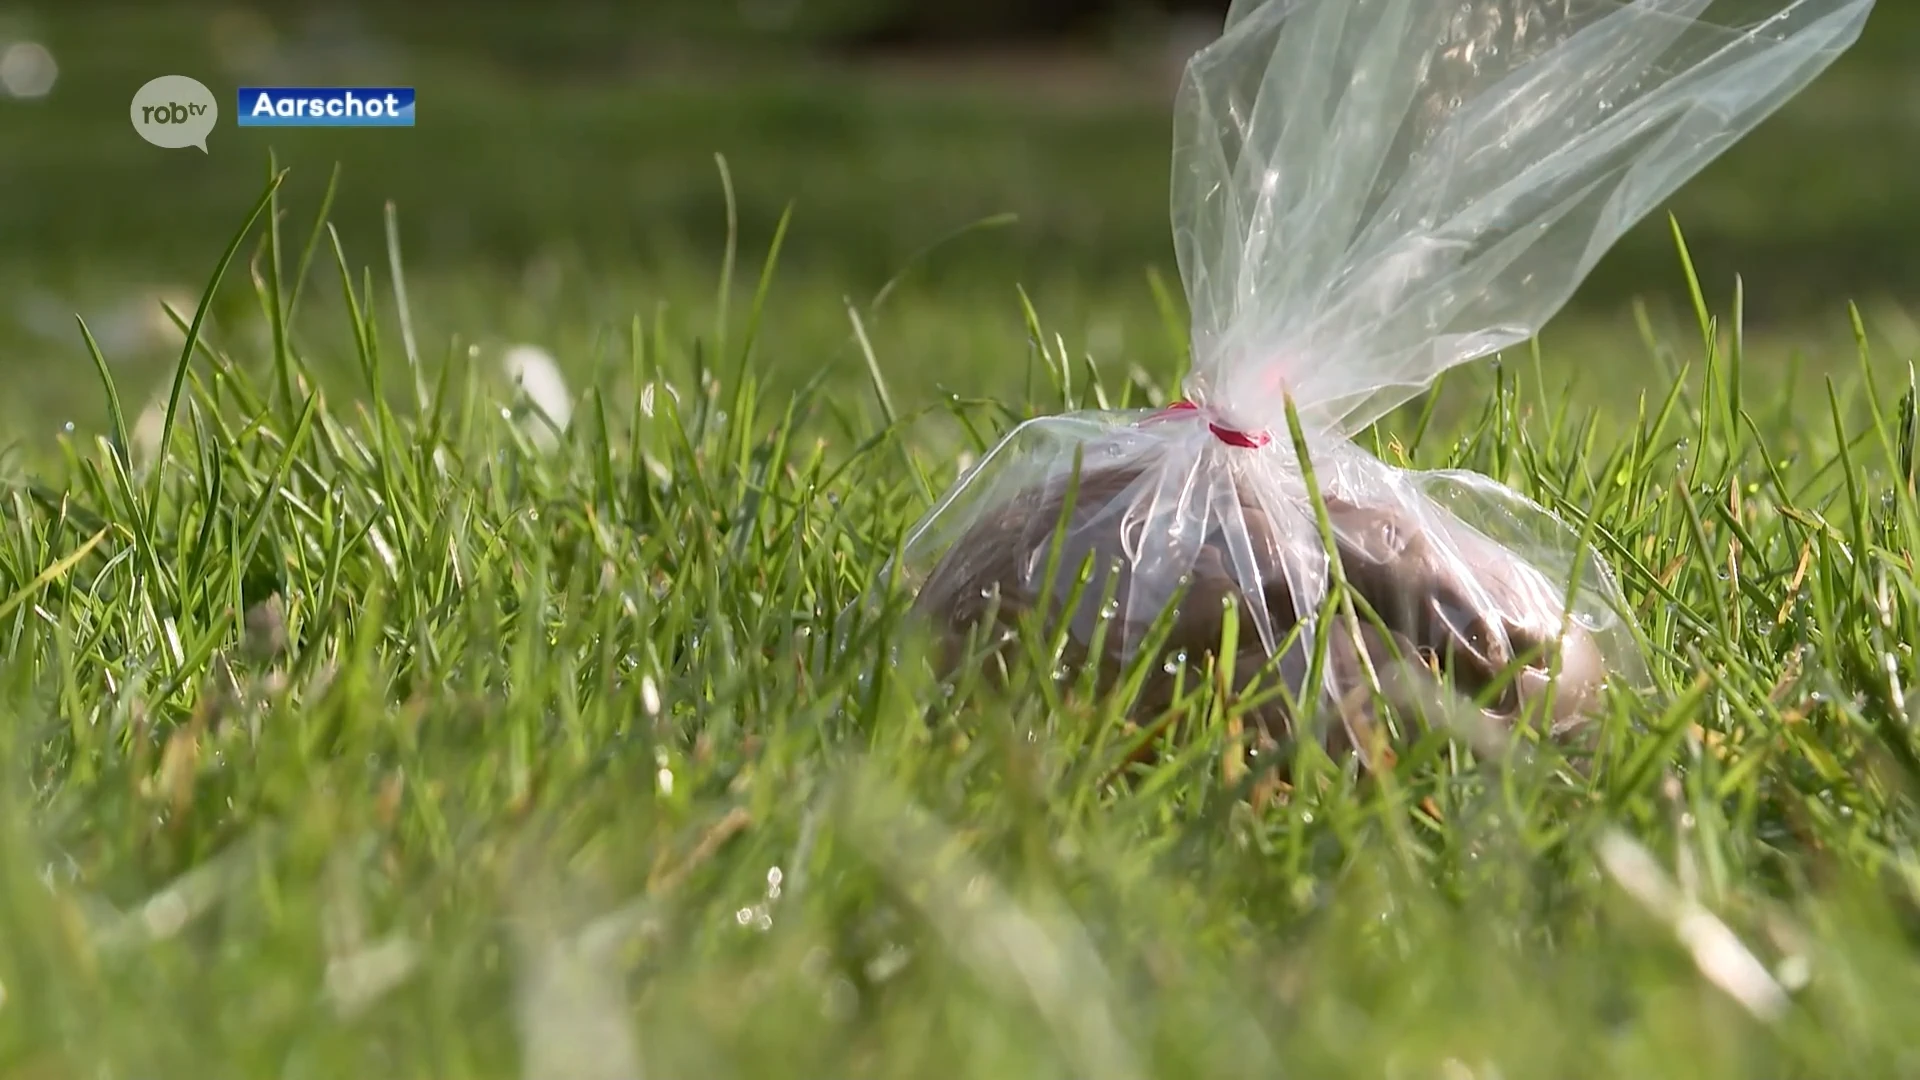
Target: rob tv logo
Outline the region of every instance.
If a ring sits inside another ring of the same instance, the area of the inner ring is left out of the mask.
[[[415,120],[415,90],[410,87],[240,87],[237,93],[237,124],[243,127],[413,127]]]
[[[164,148],[194,147],[207,152],[206,139],[218,120],[219,111],[216,99],[205,85],[189,77],[177,75],[157,77],[143,85],[134,95],[130,109],[132,123],[138,134],[151,144]]]
[[[142,121],[146,124],[162,124],[183,125],[191,118],[197,118],[207,113],[208,106],[195,102],[170,102],[162,104],[141,106]]]

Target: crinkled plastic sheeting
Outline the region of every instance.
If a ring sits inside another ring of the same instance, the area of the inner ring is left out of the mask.
[[[1237,613],[1235,680],[1274,679],[1293,691],[1257,712],[1276,739],[1308,713],[1339,718],[1317,729],[1330,745],[1348,740],[1389,675],[1416,673],[1477,697],[1486,716],[1509,723],[1552,685],[1551,727],[1577,726],[1613,680],[1639,684],[1646,674],[1613,573],[1563,521],[1495,481],[1466,471],[1409,471],[1387,465],[1352,443],[1352,437],[1452,367],[1531,339],[1623,233],[1816,76],[1859,36],[1873,0],[1637,0],[1235,0],[1220,38],[1189,61],[1176,104],[1172,210],[1175,247],[1192,315],[1192,364],[1181,402],[1160,411],[1075,413],[1026,421],[965,474],[908,534],[902,569],[919,590],[915,605],[958,643],[977,625],[1005,633],[1027,610],[1068,621],[1074,661],[1098,663],[1110,683],[1160,626],[1167,655],[1196,660],[1219,649],[1228,599]],[[1322,712],[1300,704],[1333,568],[1286,413],[1291,398],[1343,571],[1364,615],[1328,622]],[[1170,702],[1175,666],[1154,664],[1136,710],[1153,716]]]

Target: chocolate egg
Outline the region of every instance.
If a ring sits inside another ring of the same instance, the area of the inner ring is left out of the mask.
[[[1421,496],[1397,493],[1369,498],[1325,496],[1344,576],[1386,631],[1363,617],[1359,631],[1340,619],[1332,636],[1328,677],[1334,688],[1365,686],[1365,663],[1400,677],[1443,681],[1467,696],[1493,695],[1481,706],[1489,719],[1508,724],[1547,692],[1551,666],[1560,661],[1550,723],[1557,733],[1576,727],[1598,701],[1608,670],[1595,640],[1577,621],[1563,618],[1564,591],[1520,557]],[[1097,663],[1103,689],[1117,682],[1133,643],[1164,608],[1141,590],[1165,586],[1133,568],[1143,540],[1125,534],[1144,522],[1121,511],[1142,471],[1138,466],[1089,470],[1081,476],[1045,616],[1070,619],[1068,663]],[[1210,514],[1208,533],[1186,560],[1187,592],[1173,613],[1164,651],[1198,661],[1218,651],[1229,598],[1238,617],[1235,689],[1244,689],[1270,663],[1258,611],[1263,606],[1277,641],[1292,629],[1298,619],[1281,552],[1303,540],[1278,529],[1258,500],[1242,497],[1238,515]],[[948,664],[959,661],[955,647],[990,616],[1004,629],[1041,606],[1042,566],[1066,500],[1064,483],[1025,490],[979,519],[939,557],[916,597],[915,608],[942,630]],[[1132,709],[1144,720],[1159,715],[1172,703],[1176,676],[1155,663]],[[1290,709],[1275,701],[1249,713],[1275,739],[1297,737]],[[1342,700],[1335,712],[1348,723],[1329,723],[1319,735],[1331,750],[1349,746],[1352,723],[1365,721]],[[1276,664],[1289,690],[1302,684],[1306,670],[1306,634]],[[1096,569],[1071,611],[1064,610],[1070,583],[1089,554]],[[1261,604],[1253,604],[1240,586],[1246,576],[1259,579]],[[1100,655],[1090,655],[1096,625],[1109,623]],[[1255,575],[1235,575],[1251,553]],[[1311,536],[1312,558],[1321,551],[1318,534]],[[1101,611],[1109,587],[1113,606]]]

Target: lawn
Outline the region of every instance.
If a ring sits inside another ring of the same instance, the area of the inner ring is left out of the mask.
[[[1907,993],[1920,991],[1920,749],[1909,724],[1920,608],[1908,301],[1899,116],[1869,50],[1675,200],[1703,291],[1696,311],[1670,223],[1649,221],[1539,344],[1448,378],[1430,426],[1408,407],[1363,440],[1397,462],[1480,469],[1582,524],[1617,571],[1650,645],[1654,692],[1620,696],[1589,747],[1424,737],[1378,774],[1302,749],[1283,792],[1231,748],[1240,705],[1197,684],[1158,758],[1141,763],[1119,704],[1026,663],[1002,686],[936,683],[883,564],[934,493],[1015,418],[1079,403],[1163,402],[1177,393],[1179,313],[1158,310],[1149,270],[1173,282],[1164,247],[1164,119],[1147,93],[1051,97],[800,68],[744,85],[574,83],[524,93],[509,75],[429,56],[414,83],[447,86],[447,116],[412,131],[273,138],[286,178],[270,186],[267,139],[222,127],[210,155],[150,150],[118,127],[144,69],[0,131],[10,177],[0,278],[44,301],[0,328],[0,367],[16,385],[0,472],[0,695],[12,720],[0,759],[0,1071],[15,1077],[1263,1076],[1884,1076],[1920,1071]],[[570,416],[558,434],[499,371],[504,344],[550,347],[570,381]],[[172,290],[195,341],[140,327],[152,289]],[[75,61],[114,70],[106,44]]]

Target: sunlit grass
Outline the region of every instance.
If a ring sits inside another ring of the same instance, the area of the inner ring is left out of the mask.
[[[264,335],[196,338],[160,379],[158,432],[99,356],[101,431],[9,459],[0,540],[0,626],[12,738],[0,742],[0,1065],[13,1076],[1246,1076],[1896,1075],[1913,1068],[1915,743],[1914,404],[1867,356],[1820,356],[1835,383],[1755,380],[1735,310],[1716,304],[1684,335],[1619,332],[1666,381],[1604,416],[1556,375],[1551,345],[1448,380],[1449,417],[1407,450],[1416,465],[1477,467],[1593,529],[1650,639],[1657,694],[1622,702],[1585,758],[1526,743],[1490,756],[1436,734],[1403,751],[1390,781],[1305,755],[1281,797],[1227,753],[1234,702],[1213,710],[1203,685],[1156,763],[1128,765],[1117,702],[1054,693],[1049,670],[1016,671],[1004,692],[933,682],[899,598],[867,606],[903,530],[969,454],[1023,411],[1172,390],[1144,364],[1077,367],[1063,403],[1060,337],[1008,360],[1007,379],[1032,366],[1030,402],[955,403],[907,346],[937,336],[910,292],[850,305],[859,324],[905,328],[868,362],[839,302],[805,335],[771,316],[786,285],[772,252],[735,247],[736,280],[695,312],[636,310],[573,365],[570,422],[557,434],[409,288],[398,246],[369,260],[272,193],[234,239],[223,287],[253,287]]]

